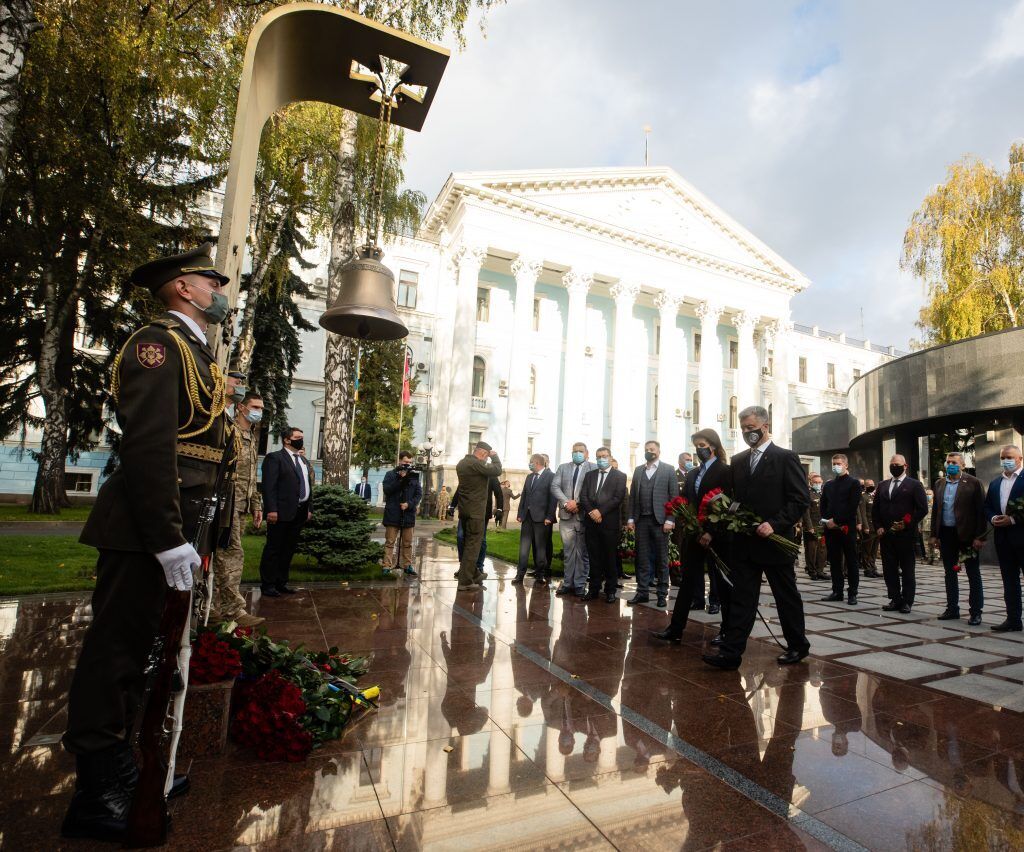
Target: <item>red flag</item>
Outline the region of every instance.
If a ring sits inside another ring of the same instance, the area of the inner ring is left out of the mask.
[[[402,400],[404,405],[409,405],[411,400],[409,351],[407,347],[405,354],[403,366],[403,377]]]

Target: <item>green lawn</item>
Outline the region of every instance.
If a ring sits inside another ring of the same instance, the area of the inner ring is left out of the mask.
[[[91,506],[76,506],[64,509],[59,515],[29,513],[27,505],[0,505],[0,524],[46,522],[85,522],[91,510]]]
[[[61,535],[19,535],[15,536],[0,536],[0,595],[89,590],[94,586],[94,572],[97,553],[95,549],[78,543],[77,536]],[[380,565],[370,565],[360,571],[343,574],[317,570],[314,562],[305,556],[296,555],[290,577],[295,581],[330,581],[380,579]],[[262,536],[245,535],[243,539],[245,562],[243,582],[258,582],[258,565],[266,539]]]

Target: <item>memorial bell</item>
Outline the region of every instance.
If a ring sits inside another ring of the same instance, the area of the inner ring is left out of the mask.
[[[320,316],[319,324],[328,331],[362,340],[394,340],[408,336],[408,331],[397,311],[394,295],[394,274],[380,261],[384,251],[374,244],[367,244],[360,248],[357,256],[343,266],[340,271],[341,282],[338,296],[333,306]]]

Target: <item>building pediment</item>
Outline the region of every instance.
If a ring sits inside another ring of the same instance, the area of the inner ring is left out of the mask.
[[[424,223],[429,229],[438,228],[458,196],[467,195],[505,207],[515,207],[540,217],[574,223],[583,230],[599,230],[629,242],[638,242],[717,265],[723,264],[763,276],[779,279],[798,291],[809,283],[799,271],[672,170],[667,168],[611,169],[454,173],[429,211]]]

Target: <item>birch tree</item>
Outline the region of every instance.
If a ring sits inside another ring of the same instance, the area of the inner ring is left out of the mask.
[[[6,0],[0,6],[0,202],[2,200],[6,183],[8,154],[21,103],[19,84],[31,34],[41,26],[36,17],[32,0]]]

